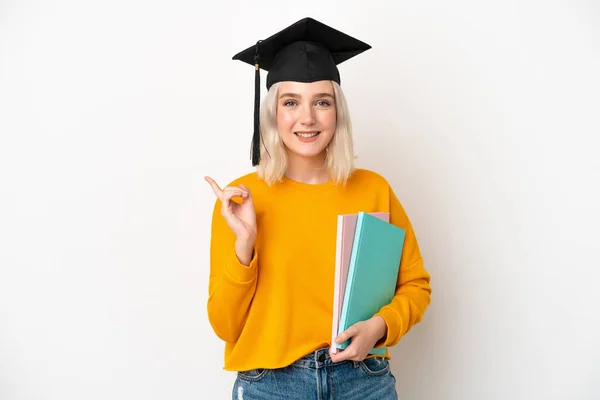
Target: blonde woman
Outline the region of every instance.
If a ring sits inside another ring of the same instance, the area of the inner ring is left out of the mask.
[[[238,372],[232,395],[234,399],[302,399],[386,400],[396,399],[395,378],[390,369],[388,352],[383,356],[369,354],[373,347],[394,346],[423,316],[430,302],[430,276],[424,268],[416,237],[404,209],[387,181],[375,172],[355,168],[351,121],[340,83],[338,64],[370,48],[366,44],[310,18],[306,18],[233,57],[256,66],[258,100],[259,68],[268,70],[266,99],[257,109],[251,157],[256,171],[234,180],[222,189],[211,177],[205,177],[217,197],[213,212],[210,257],[208,316],[215,333],[225,342],[224,369]],[[359,212],[389,212],[390,222],[406,230],[395,297],[369,319],[357,323],[339,335],[337,344],[350,339],[349,347],[335,354],[330,353],[333,290],[337,215]]]

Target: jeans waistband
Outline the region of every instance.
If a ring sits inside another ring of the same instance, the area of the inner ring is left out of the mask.
[[[292,365],[297,367],[310,368],[322,368],[326,366],[336,365],[340,365],[344,363],[351,362],[358,364],[353,361],[345,361],[334,363],[331,359],[329,352],[329,348],[320,348],[306,355],[295,361]]]

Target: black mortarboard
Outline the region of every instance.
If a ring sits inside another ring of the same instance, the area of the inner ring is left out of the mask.
[[[253,167],[260,162],[260,138],[259,117],[260,95],[260,68],[267,71],[267,90],[275,83],[283,81],[312,82],[323,80],[332,80],[341,84],[340,76],[337,65],[371,48],[369,45],[311,18],[305,18],[264,40],[259,40],[256,44],[237,54],[232,58],[255,66],[255,87],[254,130],[251,155]]]

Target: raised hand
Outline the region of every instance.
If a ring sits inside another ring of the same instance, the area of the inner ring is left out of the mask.
[[[205,179],[210,185],[214,193],[218,197],[222,204],[221,213],[230,228],[234,233],[238,241],[253,245],[256,239],[257,231],[256,215],[252,198],[250,191],[247,187],[241,184],[238,186],[228,186],[223,189],[211,178],[206,175]],[[233,197],[241,197],[242,203],[233,202]]]

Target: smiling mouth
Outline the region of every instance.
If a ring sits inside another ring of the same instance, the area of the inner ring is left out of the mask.
[[[294,132],[296,136],[297,136],[304,139],[308,139],[316,136],[321,133],[320,132],[320,131],[318,132],[312,132],[308,133]]]

